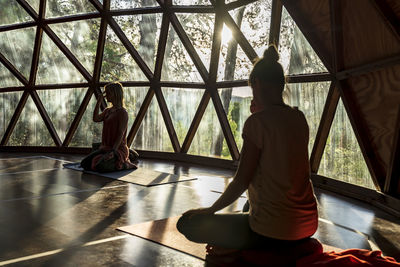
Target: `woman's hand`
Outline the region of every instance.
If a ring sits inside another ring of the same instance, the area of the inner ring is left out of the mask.
[[[101,94],[97,97],[97,101],[93,112],[93,121],[95,122],[99,122],[103,120],[103,113],[99,114],[100,110],[100,106],[103,101],[102,101],[104,98],[103,94]]]
[[[97,103],[101,103],[101,102],[104,98],[105,97],[103,92],[102,94],[98,95],[97,99]]]
[[[189,210],[184,213],[183,212],[183,216],[188,216],[190,217],[194,215],[206,214],[210,214],[210,215],[215,213],[215,210],[214,210],[210,207],[206,208],[201,208]]]
[[[264,108],[264,106],[259,104],[255,99],[253,99],[251,100],[250,111],[252,114],[263,110]]]

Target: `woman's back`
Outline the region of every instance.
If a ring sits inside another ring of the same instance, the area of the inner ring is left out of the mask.
[[[275,238],[292,240],[299,239],[312,235],[317,227],[317,208],[310,179],[310,172],[308,156],[308,137],[309,133],[307,123],[302,112],[285,105],[270,105],[264,111],[253,114],[246,123],[242,134],[251,140],[261,151],[260,160],[254,177],[248,188],[250,204],[250,224],[253,230],[261,234]]]
[[[102,135],[102,146],[109,148],[112,148],[116,139],[117,139],[119,135],[123,135],[120,146],[126,147],[126,136],[127,128],[128,114],[124,107],[118,108],[107,108],[104,115]],[[121,127],[126,130],[119,132]]]

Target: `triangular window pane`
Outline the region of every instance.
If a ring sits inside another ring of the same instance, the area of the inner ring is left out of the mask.
[[[189,129],[196,111],[195,106],[197,108],[204,93],[204,89],[189,89],[177,88],[179,89],[171,88],[161,88],[169,111],[172,119],[175,130],[180,144],[183,144],[184,140]]]
[[[27,28],[4,32],[0,32],[0,51],[16,68],[20,72],[29,80],[29,77],[32,59],[36,28],[32,27],[31,28]]]
[[[108,25],[107,31],[105,47],[104,52],[101,73],[101,81],[105,81],[108,82],[124,80],[125,81],[146,81],[148,80],[139,67],[135,61],[111,28]]]
[[[178,36],[171,24],[169,30],[164,58],[163,66],[161,74],[161,80],[164,81],[192,82],[204,82],[200,75],[197,69],[189,55]]]
[[[126,0],[111,0],[110,7],[112,9],[125,9],[138,8],[145,7],[158,6],[158,4],[156,0],[142,0],[138,1]]]
[[[315,82],[311,83],[295,83],[287,84],[283,94],[285,103],[293,107],[297,107],[301,111],[303,112],[306,118],[309,128],[309,151],[311,155],[311,153],[320,122],[329,89],[330,85],[330,82]]]
[[[220,53],[218,69],[217,77],[217,81],[247,80],[250,73],[253,67],[252,62],[248,58],[242,49],[232,37],[232,35],[228,27],[224,24],[222,32],[221,48]]]
[[[30,96],[28,99],[21,114],[13,131],[7,144],[11,146],[55,146],[54,142],[38,110]]]
[[[12,117],[17,106],[22,95],[22,92],[8,92],[4,93],[1,93],[0,96],[0,138],[4,135],[5,131],[7,128],[11,118]]]
[[[37,12],[35,13],[39,13],[39,10],[40,0],[24,0]]]
[[[37,92],[57,132],[61,140],[64,140],[70,126],[77,112],[85,94],[87,89],[83,88],[78,88],[76,89],[67,89],[45,90],[38,90]]]
[[[133,146],[136,149],[142,150],[159,151],[174,152],[171,141],[160,110],[158,103],[155,96],[154,96],[149,106],[146,114],[138,130],[138,132],[134,139]]]
[[[221,126],[219,121],[213,104],[211,98],[210,100],[195,135],[188,151],[189,154],[222,158],[227,159],[232,159],[223,134]]]
[[[172,1],[173,5],[209,5],[211,4],[209,0],[174,0]]]
[[[91,1],[83,0],[66,0],[62,1],[56,0],[47,0],[46,11],[46,16],[47,18],[54,17],[70,15],[85,13],[95,12],[97,11],[94,7],[90,2]]]
[[[0,88],[18,86],[22,86],[23,84],[16,78],[14,76],[4,65],[0,63]]]
[[[157,50],[162,18],[162,14],[139,14],[141,15],[127,16],[118,16],[114,17],[114,18],[124,32],[127,37],[142,58],[150,69],[154,70],[155,61]]]
[[[271,16],[272,0],[258,0],[260,1],[255,1],[251,4],[237,8],[233,10],[229,11],[229,13],[241,30],[243,34],[249,42],[256,52],[258,56],[262,57],[264,50],[269,46],[269,37]]]
[[[141,106],[149,89],[150,88],[144,87],[124,87],[124,104],[126,109],[128,113],[128,133],[131,127],[132,127],[133,123],[137,116]]]
[[[340,99],[337,109],[334,120],[331,127],[318,173],[324,176],[328,177],[349,183],[376,190],[356,138],[351,125],[341,100]]]
[[[285,73],[292,74],[305,74],[327,72],[327,70],[302,33],[285,8],[283,8],[280,37],[280,45],[279,49],[280,55],[280,62],[282,63]]]
[[[192,43],[203,63],[207,69],[209,69],[211,53],[215,14],[199,13],[176,13],[177,16],[181,24]]]
[[[31,21],[33,20],[25,10],[15,1],[5,0],[7,1],[0,1],[1,8],[0,11],[0,26],[3,25],[7,25],[20,23],[24,22]]]
[[[251,88],[248,86],[244,87],[240,87],[219,89],[218,91],[226,114],[227,114],[229,123],[236,142],[240,152],[243,144],[242,133],[244,123],[250,115],[250,104],[253,97]]]
[[[101,143],[102,127],[102,123],[93,122],[93,113],[96,102],[96,98],[93,94],[89,103],[83,116],[82,117],[77,129],[71,141],[70,146],[73,147],[91,147],[93,143]],[[78,95],[82,92],[75,92],[78,94],[77,98],[82,97]],[[73,105],[81,104],[77,102]]]
[[[49,84],[72,83],[77,83],[86,81],[79,71],[72,64],[47,35],[46,33],[43,33],[42,48],[41,46],[39,61],[37,77],[37,84]]]
[[[56,24],[49,25],[51,28],[81,63],[90,73],[93,73],[94,63],[95,59],[98,40],[98,33],[100,25],[100,19],[92,19],[90,20],[78,21],[66,23]]]

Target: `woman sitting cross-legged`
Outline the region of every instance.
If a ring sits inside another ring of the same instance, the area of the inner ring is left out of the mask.
[[[310,169],[308,155],[309,130],[305,117],[301,111],[284,104],[282,94],[285,84],[284,74],[275,46],[270,46],[264,53],[263,58],[256,62],[250,75],[249,81],[254,97],[252,113],[243,126],[243,146],[239,166],[233,179],[224,192],[211,207],[189,210],[182,215],[177,224],[177,229],[191,241],[199,243],[207,243],[208,252],[216,254],[226,251],[241,250],[288,248],[295,247],[311,240],[319,242],[309,238],[315,233],[318,223],[317,205],[310,179]],[[250,207],[249,213],[214,214],[238,199],[247,189]]]
[[[130,161],[138,158],[136,151],[127,149],[126,137],[128,118],[128,114],[123,105],[123,92],[122,85],[117,82],[115,83],[106,84],[104,93],[108,102],[111,102],[112,106],[105,109],[103,112],[99,113],[100,105],[103,99],[103,94],[99,96],[94,110],[93,117],[93,122],[103,122],[102,137],[101,145],[93,152],[86,157],[81,162],[81,167],[87,170],[92,170],[100,172],[108,172],[126,169],[135,169],[138,167]]]

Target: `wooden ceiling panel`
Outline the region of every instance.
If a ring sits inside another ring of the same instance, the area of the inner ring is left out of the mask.
[[[393,141],[397,112],[400,105],[400,64],[389,68],[384,69],[348,79],[347,82],[354,94],[356,103],[355,103],[359,110],[360,115],[364,120],[369,135],[371,139],[371,143],[373,148],[378,155],[378,159],[386,171],[388,169],[393,148]]]
[[[400,52],[400,46],[398,37],[396,32],[392,31],[390,27],[382,16],[380,15],[378,10],[371,1],[359,0],[354,0],[350,1],[341,1],[342,8],[341,8],[343,28],[343,62],[345,68],[349,68],[359,66],[363,64],[391,56]]]
[[[390,8],[396,15],[399,21],[400,19],[400,1],[396,0],[386,0],[386,2]],[[382,1],[384,0],[379,0]]]

